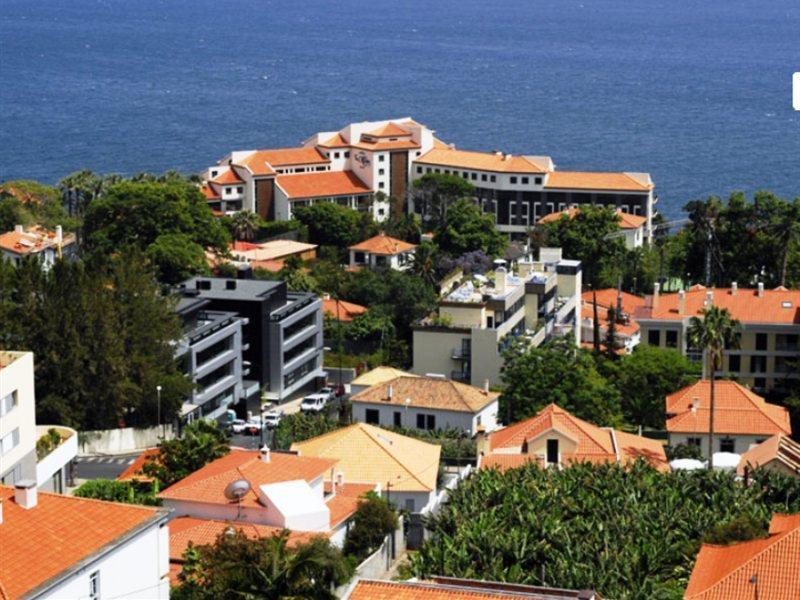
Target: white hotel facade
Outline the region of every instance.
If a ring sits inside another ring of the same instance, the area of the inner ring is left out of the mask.
[[[395,199],[394,209],[403,212],[414,212],[413,196],[409,193],[414,180],[430,173],[450,174],[464,178],[474,185],[476,201],[485,213],[494,214],[498,230],[517,236],[524,234],[546,215],[587,204],[602,205],[646,218],[645,237],[650,238],[657,199],[649,173],[559,171],[549,156],[519,156],[498,152],[463,151],[439,140],[432,130],[407,117],[398,119],[350,124],[341,130],[314,133],[299,148],[235,151],[205,171],[203,191],[213,210],[229,212],[245,209],[255,211],[267,220],[286,220],[292,218],[292,207],[322,201],[332,201],[361,210],[371,210],[375,219],[381,222],[389,217],[389,196]],[[387,199],[374,201],[380,191]]]

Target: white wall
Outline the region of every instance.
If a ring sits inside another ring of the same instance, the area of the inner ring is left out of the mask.
[[[122,428],[106,430],[90,431],[84,432],[84,441],[80,446],[79,454],[116,453],[121,453],[154,447],[160,443],[162,435],[165,439],[174,439],[174,433],[170,426],[162,424],[162,427],[139,428]]]
[[[169,599],[169,534],[167,525],[159,526],[154,524],[120,546],[85,567],[39,597],[48,599],[89,598],[89,580],[92,573],[99,571],[100,598],[156,600]]]
[[[734,453],[742,454],[749,450],[752,446],[772,436],[769,435],[737,435],[715,434],[713,444],[714,452],[720,452],[720,443],[721,439],[734,438]],[[687,443],[690,437],[701,439],[700,449],[704,458],[708,458],[708,437],[707,433],[669,433],[668,438],[669,445],[674,446]]]
[[[16,405],[0,417],[0,440],[6,439],[9,447],[4,454],[0,447],[0,476],[9,471],[26,456],[35,450],[36,439],[35,410],[34,365],[33,352],[1,352],[0,357],[2,364],[0,371],[0,401],[12,394],[16,396]],[[18,431],[18,445],[10,447],[14,435],[13,431]],[[24,473],[24,477],[32,477],[34,473]]]
[[[476,415],[469,412],[462,412],[416,407],[405,407],[387,403],[383,404],[371,404],[359,402],[352,402],[352,417],[354,422],[366,422],[366,409],[375,409],[379,410],[380,425],[386,427],[392,427],[394,423],[394,412],[401,412],[401,425],[406,428],[417,429],[417,414],[435,415],[436,429],[446,429],[451,428],[466,432],[470,435],[475,433],[473,427]]]

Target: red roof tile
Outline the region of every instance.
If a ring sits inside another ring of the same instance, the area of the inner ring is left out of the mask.
[[[284,192],[290,200],[323,197],[348,196],[369,194],[373,191],[367,186],[351,171],[329,171],[309,173],[281,175],[276,178],[276,183]]]
[[[319,146],[326,148],[346,148],[351,146],[339,132],[332,137],[319,144]]]
[[[387,235],[383,231],[380,234],[349,247],[349,250],[367,252],[372,254],[389,256],[403,253],[415,249],[416,245],[404,241]]]
[[[0,526],[0,580],[8,598],[20,598],[60,574],[138,529],[166,518],[166,512],[154,508],[64,496],[38,491],[38,504],[32,509],[21,508],[14,500],[14,488],[0,485],[0,497],[3,513],[3,522]]]
[[[311,147],[292,148],[272,149],[255,151],[240,161],[241,165],[246,167],[255,175],[270,175],[275,174],[275,169],[292,166],[314,164],[326,164],[331,161],[315,148]]]
[[[411,136],[410,132],[407,131],[393,122],[390,122],[382,126],[365,134],[371,137],[377,138]]]
[[[643,226],[646,222],[646,217],[632,214],[617,209],[615,212],[619,219],[619,229],[636,229]],[[580,208],[576,207],[572,207],[563,211],[551,213],[542,217],[537,223],[544,224],[558,221],[562,218],[572,219],[580,212]]]
[[[324,315],[326,315],[344,322],[350,322],[356,317],[363,314],[367,311],[366,307],[354,303],[328,298],[323,298],[322,302]]]
[[[380,581],[363,579],[357,582],[348,600],[523,600],[545,600],[559,598],[564,600],[582,598],[597,598],[592,592],[566,590],[508,583],[438,577],[434,577],[432,581]]]
[[[618,191],[637,191],[646,192],[653,188],[652,184],[646,184],[626,173],[552,171],[548,176],[544,187],[548,189],[580,189]]]
[[[784,434],[777,434],[754,446],[742,455],[736,473],[743,476],[746,468],[755,468],[763,466],[783,467],[783,470],[793,473],[796,477],[800,477],[800,444]]]
[[[724,546],[704,544],[700,550],[684,596],[688,600],[751,600],[757,597],[763,600],[771,599],[780,600],[800,597],[800,521],[797,514],[787,518],[774,515],[773,522],[778,526],[771,531],[780,530],[767,538]],[[757,584],[752,580],[757,577]]]
[[[243,181],[232,167],[225,171],[212,180],[213,183],[221,185],[243,183]]]
[[[617,321],[616,326],[618,333],[625,336],[633,336],[640,328],[633,315],[638,308],[644,305],[646,299],[621,291],[622,311],[628,315],[628,323]],[[607,326],[609,308],[617,309],[617,290],[613,288],[606,289],[597,290],[596,297],[601,334],[605,333]],[[582,294],[582,310],[581,315],[583,319],[594,320],[593,294],[590,290]]]
[[[160,455],[160,450],[157,448],[150,448],[145,450],[117,477],[117,481],[127,481],[131,480],[144,481],[152,481],[151,477],[144,475],[142,470],[145,464],[150,459]]]
[[[433,149],[421,156],[414,159],[415,163],[474,170],[509,173],[547,173],[547,167],[537,162],[533,157],[521,156],[514,156],[500,153],[457,150],[447,146],[439,147],[435,145]]]

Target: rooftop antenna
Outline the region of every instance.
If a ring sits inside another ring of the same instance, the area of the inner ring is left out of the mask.
[[[236,502],[237,506],[237,520],[241,519],[241,500],[251,489],[250,482],[244,479],[240,479],[234,481],[227,485],[224,491],[224,495],[229,501]]]

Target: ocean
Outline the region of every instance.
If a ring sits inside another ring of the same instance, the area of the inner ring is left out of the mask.
[[[197,172],[232,150],[295,145],[317,130],[337,130],[348,122],[410,116],[436,130],[441,138],[461,148],[550,155],[560,169],[649,171],[655,180],[660,212],[676,217],[687,200],[738,190],[770,189],[786,197],[800,196],[800,113],[791,109],[791,72],[800,71],[800,0],[727,0],[723,2],[636,0],[433,0],[342,0],[290,2],[256,0],[4,0],[0,26],[0,179],[29,178],[52,182],[79,168],[126,174],[171,169]]]

